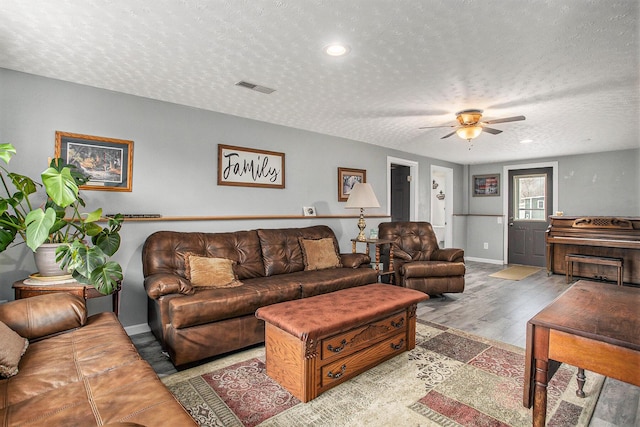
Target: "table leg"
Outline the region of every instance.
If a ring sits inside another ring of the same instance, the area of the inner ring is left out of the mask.
[[[547,404],[547,394],[548,372],[548,361],[541,359],[535,359],[535,383],[533,409],[533,427],[545,427]]]
[[[112,309],[116,316],[118,317],[119,313],[119,293],[120,293],[119,289],[118,289],[113,292],[112,297]]]
[[[576,391],[576,395],[581,398],[585,398],[585,394],[583,390],[585,382],[586,382],[586,377],[583,368],[578,368],[577,376],[577,380],[578,388]]]

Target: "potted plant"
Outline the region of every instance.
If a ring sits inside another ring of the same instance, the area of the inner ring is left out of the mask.
[[[12,172],[0,164],[0,178],[5,194],[0,196],[0,252],[5,251],[19,236],[34,253],[46,243],[55,243],[62,244],[55,251],[55,257],[63,270],[68,270],[78,282],[91,285],[105,295],[112,293],[123,278],[121,265],[109,259],[119,250],[121,239],[119,233],[124,217],[119,214],[107,219],[107,227],[103,227],[97,222],[104,221],[101,208],[89,213],[80,212],[86,205],[80,194],[79,187],[89,181],[89,177],[75,166],[64,163],[62,159],[52,159],[49,166],[41,175],[42,184],[26,176]],[[16,151],[12,144],[0,144],[0,158],[7,166]],[[42,186],[45,190],[47,195],[46,201],[41,205],[36,206],[31,199]]]

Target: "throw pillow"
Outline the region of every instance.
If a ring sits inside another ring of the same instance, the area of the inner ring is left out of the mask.
[[[0,347],[0,377],[4,378],[8,378],[17,374],[19,361],[24,354],[29,344],[28,340],[19,335],[0,320],[0,341],[2,344]]]
[[[318,270],[342,267],[338,250],[335,245],[333,238],[309,239],[299,238],[302,251],[305,270]]]
[[[205,287],[224,288],[240,286],[242,283],[238,280],[233,268],[235,261],[226,258],[204,257],[190,254],[185,254],[185,272],[186,278],[190,281],[193,286]]]

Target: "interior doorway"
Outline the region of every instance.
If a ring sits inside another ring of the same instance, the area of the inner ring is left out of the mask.
[[[393,157],[387,157],[387,169],[388,173],[387,188],[387,202],[388,210],[387,214],[391,217],[391,221],[415,221],[419,217],[418,212],[418,179],[419,171],[417,162]]]
[[[430,217],[430,221],[438,240],[438,244],[440,248],[452,247],[453,231],[452,232],[453,217],[453,169],[439,166],[431,165],[431,199],[430,204],[431,208]]]

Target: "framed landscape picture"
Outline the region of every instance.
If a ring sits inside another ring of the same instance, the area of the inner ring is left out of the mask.
[[[75,166],[91,178],[86,185],[81,186],[81,189],[92,190],[132,192],[133,141],[56,131],[55,158],[61,158],[67,163]]]
[[[500,192],[500,174],[488,174],[486,175],[473,175],[472,188],[473,193],[471,194],[474,196],[499,196]]]
[[[338,201],[342,202],[346,202],[353,187],[357,183],[366,183],[366,170],[358,169],[354,169],[344,168],[338,167]]]

